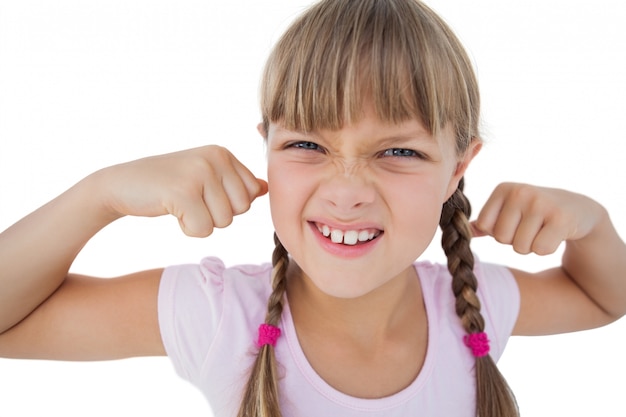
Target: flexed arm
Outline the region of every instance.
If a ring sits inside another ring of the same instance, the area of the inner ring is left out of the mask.
[[[86,242],[106,225],[125,215],[144,216],[175,215],[183,231],[190,236],[209,236],[215,227],[227,227],[234,217],[248,210],[252,201],[267,191],[266,181],[258,179],[227,150],[217,146],[208,146],[180,152],[147,158],[103,169],[87,177],[58,197],[21,220],[0,235],[0,355],[5,351],[16,352],[9,344],[19,346],[21,336],[41,331],[51,317],[71,317],[88,332],[89,321],[74,316],[77,312],[62,314],[58,312],[73,304],[77,305],[97,291],[106,294],[100,281],[105,281],[131,292],[128,283],[135,282],[135,287],[154,288],[154,280],[145,277],[158,277],[158,271],[140,273],[126,280],[99,280],[91,286],[89,279],[66,281],[71,264]],[[45,313],[30,314],[43,304]],[[23,333],[18,327],[31,328]],[[104,315],[108,308],[101,306]]]
[[[499,242],[510,245],[521,254],[533,253],[544,255],[555,252],[561,243],[566,242],[561,267],[533,274],[517,270],[512,271],[518,282],[521,294],[521,309],[515,332],[519,334],[546,334],[566,332],[598,327],[616,320],[626,314],[626,246],[616,232],[604,207],[586,196],[562,190],[519,184],[505,183],[496,188],[473,224],[477,236],[488,234]]]

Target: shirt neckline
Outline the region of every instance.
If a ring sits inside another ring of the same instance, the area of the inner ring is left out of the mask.
[[[437,332],[432,329],[437,329],[436,316],[431,295],[434,280],[424,279],[424,275],[428,275],[427,264],[416,263],[414,265],[422,290],[422,296],[424,301],[428,327],[427,331],[428,337],[426,354],[422,368],[417,376],[410,385],[398,392],[386,397],[374,399],[365,399],[348,395],[331,386],[319,376],[307,360],[298,340],[288,300],[286,300],[282,316],[282,325],[290,353],[303,377],[322,395],[337,404],[357,409],[370,410],[382,410],[394,407],[406,402],[419,393],[422,388],[427,382],[432,372],[436,358]]]

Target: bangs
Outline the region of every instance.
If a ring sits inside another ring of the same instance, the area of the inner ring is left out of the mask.
[[[478,93],[473,73],[465,52],[452,32],[430,9],[417,1],[383,0],[328,0],[314,6],[293,23],[277,44],[267,62],[261,88],[261,108],[264,124],[280,121],[288,130],[313,131],[320,129],[336,130],[347,124],[357,122],[362,117],[364,104],[372,105],[380,120],[394,123],[417,118],[433,136],[448,123],[452,123],[455,133],[468,140],[477,135],[475,126],[478,118]]]

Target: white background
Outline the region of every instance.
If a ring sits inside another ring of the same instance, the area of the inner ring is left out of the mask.
[[[264,147],[254,128],[258,122],[257,89],[262,65],[272,43],[309,0],[174,1],[0,0],[0,231],[98,168],[139,157],[212,143],[226,145],[261,178],[265,175]],[[452,25],[474,59],[482,88],[485,147],[467,175],[467,191],[477,210],[500,181],[518,181],[571,189],[591,196],[607,206],[620,233],[626,237],[624,190],[624,120],[626,89],[626,10],[621,1],[572,1],[430,0],[430,4]],[[207,404],[192,386],[176,377],[166,357],[99,363],[77,363],[0,360],[0,416],[64,415],[68,416],[211,415]],[[623,320],[602,329],[572,335],[512,339],[500,363],[526,416],[626,416],[623,376],[626,372],[626,324]],[[95,237],[77,259],[73,270],[102,277],[181,262],[196,262],[204,255],[218,255],[228,263],[269,261],[272,229],[265,196],[245,215],[238,217],[232,226],[205,239],[190,239],[181,234],[174,218],[120,220]],[[560,257],[520,256],[488,239],[476,240],[475,249],[482,259],[534,271],[556,263]],[[444,259],[436,241],[423,257],[438,261]]]

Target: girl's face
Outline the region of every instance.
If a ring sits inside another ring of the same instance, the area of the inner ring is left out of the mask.
[[[440,137],[434,138],[417,119],[394,125],[380,121],[370,109],[359,122],[331,131],[300,132],[287,130],[278,123],[271,123],[267,133],[268,147],[268,176],[271,211],[275,229],[281,241],[306,276],[323,292],[336,297],[351,298],[364,295],[397,277],[406,276],[411,270],[412,264],[429,245],[438,226],[442,205],[454,191],[470,160],[481,146],[475,140],[464,157],[456,156],[454,140],[448,129],[444,129]]]

